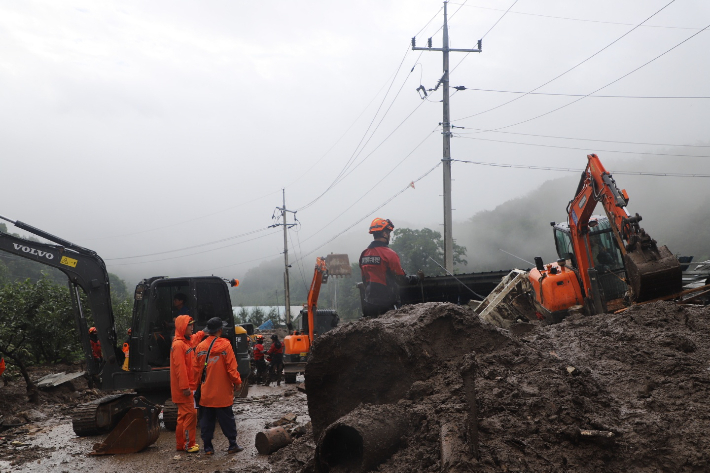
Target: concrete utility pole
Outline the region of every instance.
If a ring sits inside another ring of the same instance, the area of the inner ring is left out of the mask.
[[[295,225],[295,223],[291,224],[287,224],[287,212],[291,212],[295,215],[296,211],[287,210],[285,200],[285,189],[282,189],[283,197],[283,207],[277,207],[277,210],[281,210],[282,223],[269,226],[274,227],[283,225],[284,229],[284,266],[285,270],[284,275],[285,297],[285,312],[286,322],[290,329],[291,322],[290,305],[289,269],[290,266],[288,262],[288,228]]]
[[[416,38],[412,38],[412,50],[443,51],[443,75],[436,87],[443,84],[443,120],[441,124],[443,128],[443,174],[444,218],[444,251],[445,267],[447,271],[453,272],[453,245],[452,222],[451,175],[451,148],[450,144],[451,138],[450,108],[449,103],[450,96],[449,71],[449,52],[481,52],[482,43],[479,39],[477,49],[453,49],[449,48],[447,9],[448,2],[444,0],[443,48],[432,48],[431,38],[428,39],[428,47],[416,47]]]

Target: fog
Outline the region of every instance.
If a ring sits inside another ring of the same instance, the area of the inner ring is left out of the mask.
[[[283,253],[283,232],[272,218],[285,190],[287,208],[299,211],[289,238],[291,260],[311,267],[315,254],[356,251],[368,243],[367,226],[375,215],[392,219],[396,225],[442,230],[442,177],[441,158],[441,88],[422,101],[416,87],[434,88],[442,73],[440,52],[411,52],[410,39],[416,35],[419,47],[431,36],[434,47],[441,47],[442,2],[433,0],[333,2],[302,1],[242,2],[151,1],[61,2],[27,0],[0,4],[0,215],[22,221],[99,252],[111,271],[131,282],[152,275],[218,275],[233,278]],[[589,152],[596,152],[611,171],[710,174],[710,66],[707,53],[710,31],[698,32],[710,24],[710,3],[701,0],[676,2],[650,0],[584,2],[520,0],[503,16],[514,0],[458,1],[449,5],[451,47],[470,48],[484,35],[482,54],[451,53],[451,85],[467,87],[451,96],[451,115],[456,135],[452,142],[452,158],[465,161],[582,170]],[[533,203],[535,208],[564,217],[564,206],[572,197],[579,172],[453,163],[454,237],[469,248],[469,270],[492,268],[498,261],[476,257],[476,240],[455,233],[486,231],[470,228],[473,215],[482,215],[515,198],[529,200],[544,182],[572,175],[560,189]],[[628,176],[639,197],[629,208],[657,221],[672,212],[674,225],[693,220],[697,233],[707,235],[708,225],[696,220],[699,202],[709,202],[709,178]],[[530,95],[509,93],[531,91],[583,63]],[[501,269],[514,263],[500,251]],[[652,210],[637,209],[654,196]],[[525,230],[525,225],[513,223],[511,231]]]

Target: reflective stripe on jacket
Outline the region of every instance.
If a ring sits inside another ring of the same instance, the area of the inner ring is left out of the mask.
[[[209,407],[227,407],[233,404],[234,389],[243,382],[237,370],[237,363],[232,346],[229,340],[225,338],[218,338],[212,347],[206,368],[206,377],[201,389],[200,406]],[[193,366],[194,378],[199,383],[201,379],[203,369],[209,348],[214,336],[209,336],[198,345],[195,361]]]

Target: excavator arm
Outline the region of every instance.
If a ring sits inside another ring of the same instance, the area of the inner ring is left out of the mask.
[[[575,198],[567,205],[568,221],[581,281],[586,294],[594,296],[599,292],[595,285],[595,271],[589,237],[589,228],[590,218],[597,204],[601,203],[609,220],[613,233],[623,257],[632,301],[639,302],[680,292],[682,285],[682,274],[679,262],[666,246],[658,247],[657,243],[638,225],[642,218],[638,213],[631,217],[626,208],[629,198],[625,190],[618,188],[611,174],[607,172],[596,154],[589,154],[587,166],[581,177]]]
[[[90,374],[97,375],[102,369],[93,359],[88,336],[88,327],[79,296],[79,286],[86,294],[102,348],[103,357],[106,362],[103,369],[103,377],[110,378],[110,374],[119,369],[120,354],[116,346],[115,325],[110,296],[109,278],[104,261],[94,251],[84,248],[19,221],[13,221],[1,216],[0,218],[7,221],[24,230],[55,243],[50,244],[26,240],[0,231],[0,250],[21,257],[58,269],[68,276],[70,289],[75,306],[77,323],[82,344]]]

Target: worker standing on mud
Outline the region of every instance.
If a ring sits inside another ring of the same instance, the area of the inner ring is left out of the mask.
[[[283,369],[283,345],[279,340],[277,335],[273,334],[271,337],[272,343],[267,353],[270,363],[268,378],[265,385],[270,385],[272,381],[277,381],[277,386],[280,386],[281,376]]]
[[[417,275],[407,276],[402,268],[399,257],[395,251],[389,248],[390,236],[395,227],[389,219],[375,218],[370,225],[369,233],[373,235],[374,241],[361,254],[359,261],[364,286],[363,307],[363,316],[368,317],[376,317],[400,306],[399,285],[417,284],[425,275],[419,270]]]
[[[263,346],[264,339],[263,335],[257,335],[255,338],[256,343],[253,348],[253,357],[256,369],[256,384],[263,384],[266,372],[265,351],[264,344]]]
[[[194,320],[188,315],[181,315],[176,318],[175,327],[175,335],[172,343],[170,359],[171,396],[173,402],[178,406],[178,412],[176,432],[176,450],[191,453],[198,453],[200,448],[195,442],[197,419],[197,413],[193,395],[197,387],[197,381],[194,377],[194,370],[195,346],[192,341],[194,326]]]
[[[204,454],[209,455],[215,454],[212,442],[215,426],[215,421],[218,421],[222,431],[229,442],[227,453],[238,453],[245,449],[237,444],[237,429],[232,407],[235,393],[241,388],[242,381],[237,370],[237,363],[232,346],[228,339],[221,337],[223,328],[227,325],[217,316],[208,321],[204,331],[208,336],[197,347],[197,356],[194,363],[194,379],[199,381],[201,394],[199,399],[201,436],[204,444]]]

